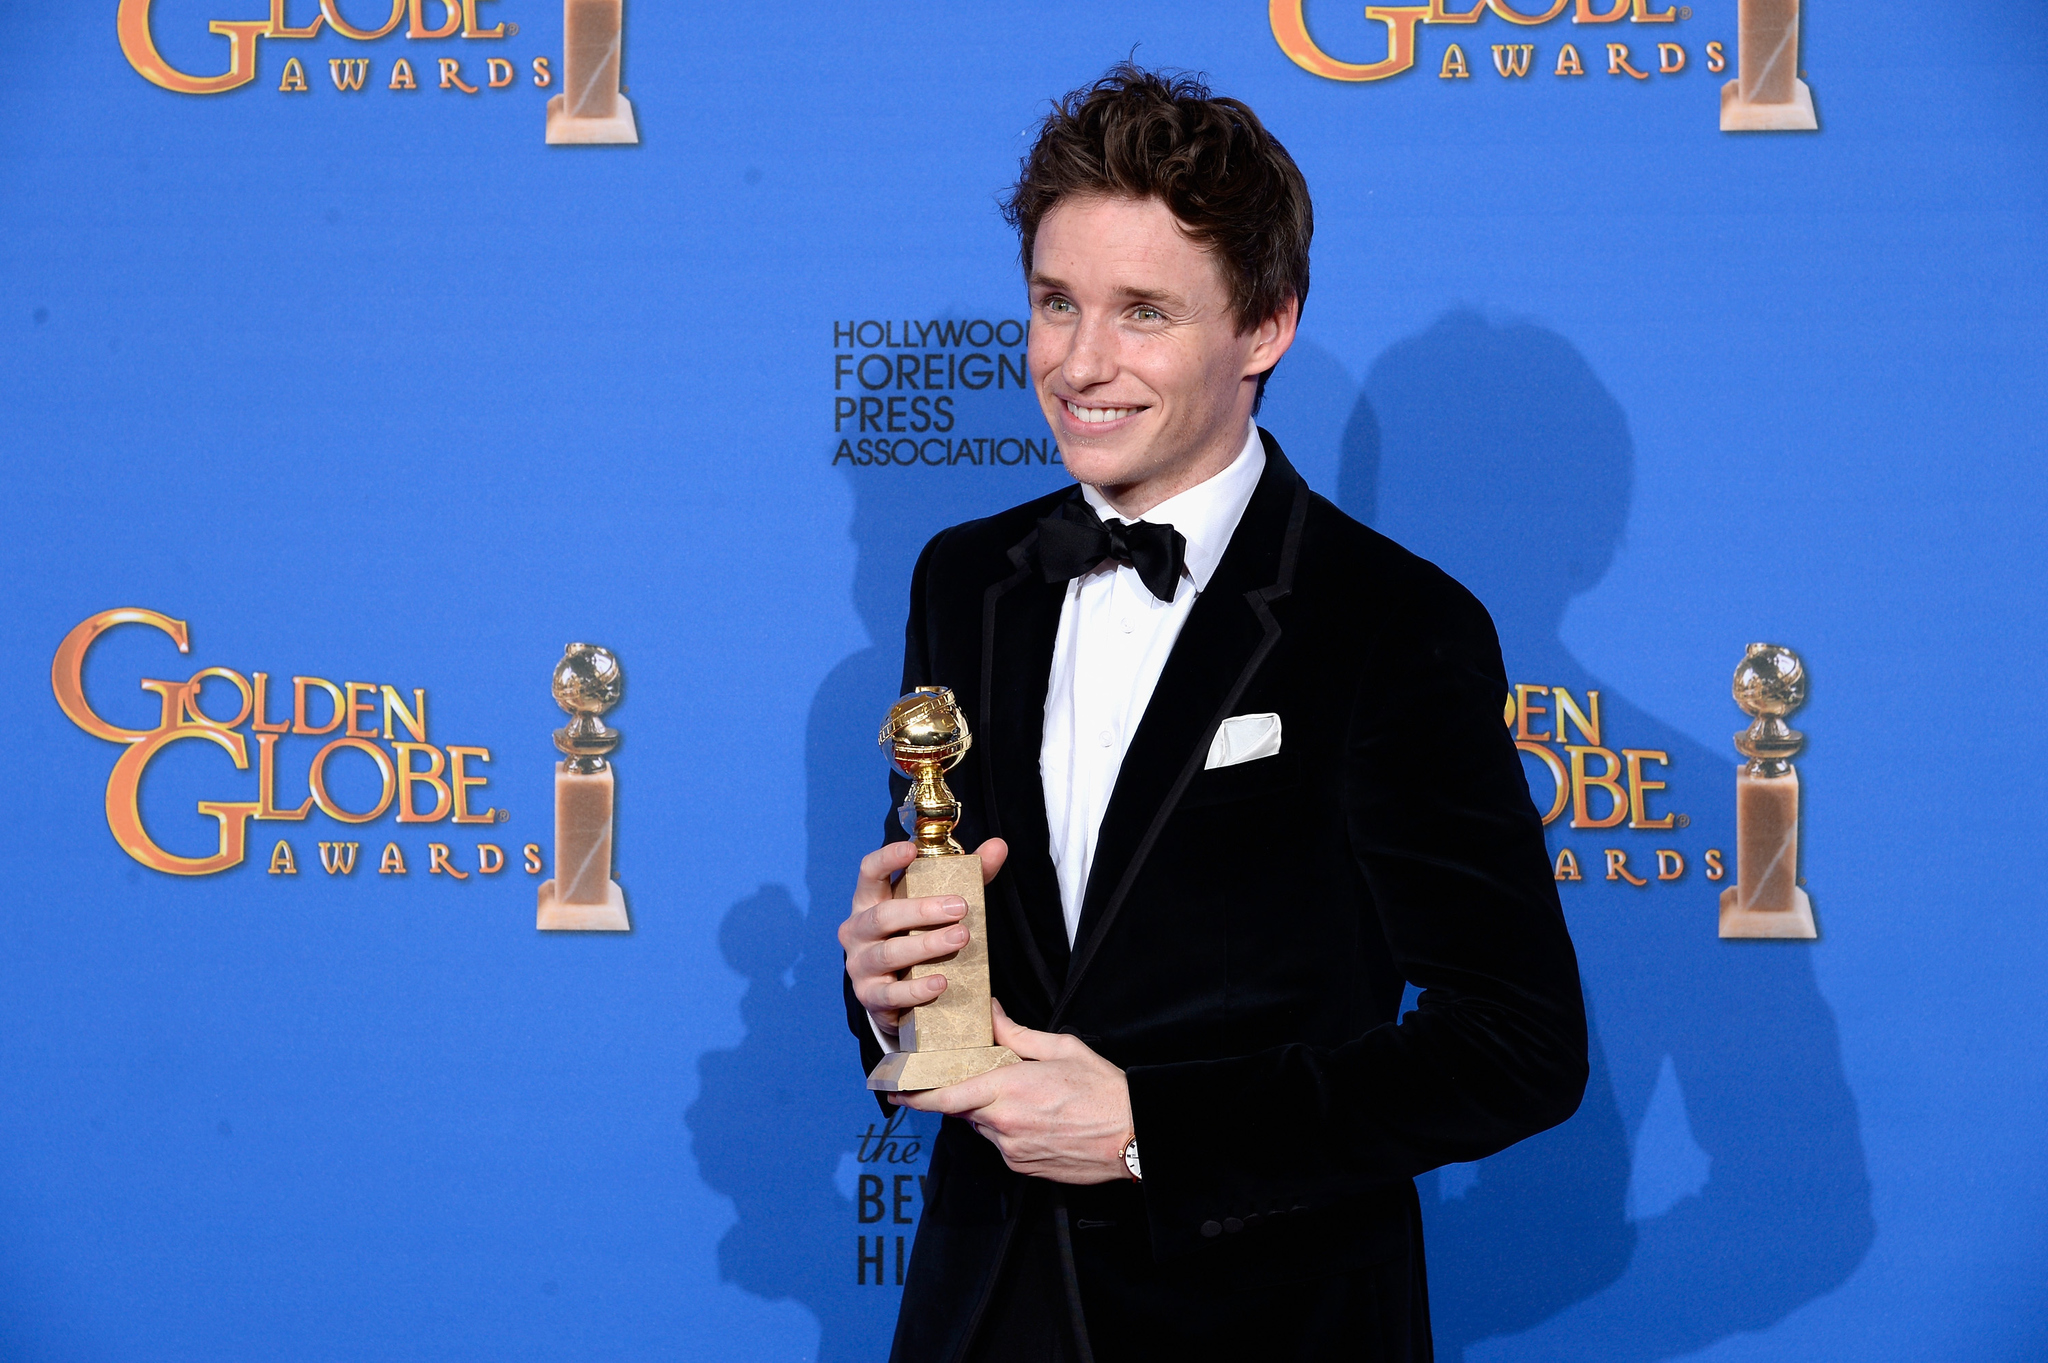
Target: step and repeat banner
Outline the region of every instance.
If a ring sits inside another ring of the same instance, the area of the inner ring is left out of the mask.
[[[1503,1155],[1422,1177],[1438,1355],[1449,1360],[2013,1360],[2048,1348],[2048,1092],[2038,660],[2047,653],[2042,396],[2048,389],[2048,17],[2031,9],[1813,0],[1453,0],[1364,8],[1322,0],[859,6],[536,0],[106,0],[0,7],[0,451],[7,487],[4,669],[16,705],[0,925],[0,1355],[20,1360],[882,1359],[924,1199],[930,1119],[879,1116],[844,1028],[834,930],[889,803],[875,729],[896,693],[908,568],[931,532],[1062,485],[1061,459],[1029,390],[1017,249],[995,206],[1048,101],[1130,54],[1249,101],[1301,162],[1315,197],[1314,291],[1260,416],[1319,493],[1458,575],[1494,612],[1514,689],[1505,700],[1581,957],[1594,1034],[1593,1082],[1574,1120]]]

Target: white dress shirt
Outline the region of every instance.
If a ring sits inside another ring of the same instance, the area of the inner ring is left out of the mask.
[[[1228,467],[1204,482],[1158,504],[1137,520],[1170,524],[1186,539],[1183,574],[1171,603],[1155,598],[1130,564],[1107,560],[1068,583],[1057,632],[1045,705],[1040,765],[1050,836],[1069,944],[1074,942],[1100,825],[1131,737],[1142,718],[1167,659],[1195,601],[1213,575],[1264,471],[1266,459],[1256,425],[1250,424],[1242,450]],[[1083,495],[1101,518],[1124,519],[1093,486],[1082,485]],[[870,1018],[871,1027],[886,1053],[900,1049],[900,1038]]]
[[[1170,525],[1186,539],[1184,571],[1171,603],[1155,598],[1130,564],[1107,560],[1069,583],[1058,626],[1045,705],[1040,764],[1050,838],[1069,943],[1074,941],[1102,818],[1130,743],[1193,604],[1214,573],[1264,471],[1266,457],[1254,423],[1237,458],[1217,475],[1164,501],[1136,519]],[[1124,519],[1093,486],[1083,485],[1083,495],[1102,519]]]

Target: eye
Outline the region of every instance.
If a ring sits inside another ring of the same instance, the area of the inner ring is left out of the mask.
[[[1053,312],[1074,312],[1075,308],[1071,301],[1062,296],[1052,295],[1043,300],[1042,305],[1046,310]]]
[[[1141,305],[1133,310],[1134,320],[1148,322],[1164,320],[1163,315],[1158,309],[1149,305]]]

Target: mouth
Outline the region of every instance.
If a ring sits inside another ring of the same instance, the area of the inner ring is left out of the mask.
[[[1088,406],[1069,400],[1062,400],[1065,410],[1073,420],[1083,426],[1094,427],[1106,426],[1134,416],[1145,409],[1133,406]]]

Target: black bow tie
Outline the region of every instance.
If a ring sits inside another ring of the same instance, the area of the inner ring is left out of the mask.
[[[1078,499],[1062,503],[1054,515],[1039,521],[1038,554],[1046,582],[1066,581],[1090,571],[1107,558],[1131,564],[1148,590],[1162,602],[1172,602],[1183,568],[1186,538],[1170,525],[1145,522],[1103,521],[1086,501]]]

